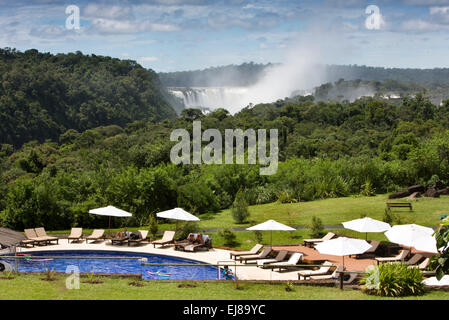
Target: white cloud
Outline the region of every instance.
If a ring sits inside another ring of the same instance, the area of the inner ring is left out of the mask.
[[[169,24],[153,23],[148,21],[138,22],[125,20],[125,21],[100,18],[98,19],[94,19],[91,21],[93,29],[98,32],[102,34],[130,34],[134,33],[154,31],[155,32],[172,32],[180,30],[177,26]]]
[[[138,59],[139,61],[144,62],[152,62],[160,60],[158,58],[153,56],[148,56],[150,57],[142,57]]]

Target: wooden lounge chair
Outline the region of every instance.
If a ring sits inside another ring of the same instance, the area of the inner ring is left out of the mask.
[[[297,267],[298,262],[303,258],[303,254],[298,252],[294,252],[290,257],[288,261],[284,262],[278,262],[268,267],[271,269],[278,269],[279,272],[284,269],[288,269],[292,268]]]
[[[274,259],[263,259],[257,260],[255,261],[259,267],[260,267],[264,268],[265,266],[266,265],[274,263],[274,264],[277,263],[284,261],[288,253],[288,251],[286,250],[280,250]]]
[[[117,236],[111,239],[111,244],[114,245],[118,244],[122,244],[126,242],[130,239],[129,236],[125,235],[126,236],[119,235],[121,236]]]
[[[325,241],[333,239],[335,236],[336,238],[336,234],[332,233],[333,232],[328,232],[326,235],[319,239],[304,239],[304,245],[308,247],[312,247],[317,244]]]
[[[86,237],[86,243],[88,243],[88,240],[93,240],[93,242],[95,242],[101,239],[104,239],[104,232],[106,232],[102,229],[95,229],[92,234],[92,235]]]
[[[338,279],[339,275],[339,273],[343,271],[343,266],[338,266],[332,273],[332,268],[330,268],[328,272],[326,274],[316,275],[311,275],[304,278],[309,278],[312,280],[323,280]]]
[[[408,250],[401,250],[399,254],[397,256],[393,257],[376,257],[377,263],[384,262],[391,262],[404,261],[404,260],[408,255],[411,252]]]
[[[312,276],[325,275],[329,273],[335,266],[329,261],[325,261],[322,265],[318,270],[302,270],[298,272],[298,280],[303,280]]]
[[[251,250],[247,251],[234,251],[230,252],[230,256],[231,260],[232,258],[236,259],[241,256],[250,255],[254,255],[258,253],[263,247],[264,246],[260,244],[256,244]]]
[[[33,247],[35,244],[42,245],[47,245],[47,243],[46,239],[38,237],[34,229],[25,229],[24,231],[25,235],[27,238],[28,239],[23,241],[27,241],[29,243],[33,242]]]
[[[272,250],[272,248],[270,247],[264,247],[261,253],[257,254],[258,255],[253,255],[241,256],[239,260],[245,263],[245,264],[249,261],[253,260],[264,259],[269,255]]]
[[[42,227],[38,228],[35,228],[35,231],[38,237],[46,238],[47,242],[48,243],[52,243],[50,242],[56,241],[56,244],[60,243],[59,242],[59,238],[57,237],[48,236],[46,233],[45,229]]]
[[[148,235],[149,231],[147,230],[139,230],[139,235],[140,235],[139,239],[131,239],[131,237],[128,241],[128,246],[130,246],[132,244],[137,244],[142,242],[145,241]]]
[[[415,254],[409,259],[410,260],[403,262],[407,265],[417,265],[424,257],[420,254]]]
[[[436,270],[426,270],[429,268],[430,264],[431,258],[426,258],[418,265],[411,265],[407,267],[412,268],[418,268],[422,271],[423,275],[427,277],[434,276],[436,275]]]
[[[314,275],[310,276],[310,280],[331,280],[340,281],[340,275],[342,271],[343,273],[343,266],[338,266],[332,274],[322,275]],[[350,284],[360,275],[357,273],[345,273],[343,277],[343,283],[346,284]]]
[[[174,243],[175,231],[165,231],[161,240],[156,240],[152,242],[151,242],[155,248],[157,243],[158,244],[162,246]]]
[[[82,228],[72,228],[71,231],[70,235],[68,237],[68,241],[72,240],[72,242],[77,241],[78,243],[81,239],[82,242],[83,230]]]
[[[380,242],[378,241],[373,240],[370,244],[371,246],[372,247],[365,252],[361,254],[355,255],[356,259],[370,258],[374,258],[377,251],[380,245]]]

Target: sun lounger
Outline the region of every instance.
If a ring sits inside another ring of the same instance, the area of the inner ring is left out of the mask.
[[[333,280],[340,281],[340,275],[342,271],[343,273],[343,266],[338,266],[332,274],[324,275],[320,275],[310,276],[310,280]],[[350,284],[360,275],[357,273],[345,273],[343,276],[343,283],[346,284]]]
[[[318,270],[302,270],[298,272],[298,280],[304,280],[304,279],[312,276],[325,275],[329,273],[335,266],[330,262],[326,260]],[[303,277],[303,279],[300,278]]]
[[[285,262],[281,262],[273,264],[274,265],[269,266],[270,269],[280,269],[278,270],[279,272],[283,269],[287,269],[295,267],[297,267],[298,262],[303,258],[303,254],[298,252],[294,252],[290,257],[289,260]]]
[[[370,244],[371,246],[372,247],[365,252],[361,254],[355,255],[356,259],[369,258],[374,258],[377,251],[380,245],[380,242],[378,241],[373,240]]]
[[[309,247],[313,247],[316,244],[329,240],[330,240],[337,236],[334,233],[330,232],[323,237],[319,239],[304,239],[304,245]]]
[[[57,245],[59,242],[59,238],[50,236],[47,235],[45,229],[42,227],[38,228],[35,228],[35,231],[38,237],[45,238],[46,238],[47,242],[49,243],[55,241],[56,241]]]
[[[86,243],[88,243],[88,240],[93,240],[93,242],[97,241],[101,239],[104,239],[104,232],[106,232],[102,229],[95,229],[92,234],[92,235],[86,237]]]
[[[269,255],[272,250],[272,248],[270,247],[264,247],[261,253],[256,255],[253,255],[241,256],[239,260],[244,262],[245,264],[249,261],[253,260],[264,259]]]
[[[193,234],[193,240],[188,240],[188,242],[184,243],[176,243],[175,245],[175,249],[178,250],[182,249],[182,250],[186,251],[193,252],[197,251],[201,249],[207,249],[211,248],[211,237],[207,235],[195,234]]]
[[[284,250],[280,250],[274,259],[260,259],[255,261],[259,267],[266,267],[264,266],[273,263],[278,263],[283,261],[286,257],[288,253],[288,251]]]
[[[420,254],[414,254],[409,260],[404,262],[407,265],[415,265],[419,263],[424,257]]]
[[[156,240],[152,242],[151,242],[155,248],[157,243],[158,244],[162,246],[174,243],[175,231],[165,231],[161,240]]]
[[[238,257],[248,255],[256,255],[263,247],[264,246],[260,244],[256,244],[251,250],[247,251],[236,251],[230,252],[230,258],[238,259],[236,258]]]
[[[407,257],[410,252],[409,250],[401,250],[401,251],[397,256],[393,257],[376,257],[377,263],[382,262],[388,262],[405,261],[403,260]]]
[[[130,239],[129,236],[125,235],[126,236],[117,236],[111,239],[111,244],[114,245],[118,244],[122,244],[126,242]]]
[[[139,239],[131,239],[131,237],[128,241],[128,246],[132,245],[130,244],[135,244],[140,243],[146,240],[147,237],[149,232],[148,230],[139,230],[139,235],[140,235]]]
[[[79,242],[78,241],[82,240],[83,233],[83,229],[81,228],[73,228],[71,229],[71,233],[68,237],[68,241],[70,242],[70,240]]]
[[[418,265],[410,265],[409,268],[418,268],[422,271],[423,275],[428,277],[431,276],[435,276],[436,274],[436,270],[427,270],[430,265],[431,258],[426,258]]]
[[[47,245],[47,240],[44,238],[38,237],[34,229],[25,229],[24,232],[28,240],[24,240],[27,241],[33,241],[34,245],[35,244],[41,245],[39,244]]]

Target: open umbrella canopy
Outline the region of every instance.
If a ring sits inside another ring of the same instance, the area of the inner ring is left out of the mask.
[[[177,220],[188,221],[199,221],[201,220],[197,217],[189,213],[181,208],[175,208],[173,209],[157,213],[157,217],[161,218]]]
[[[361,254],[371,248],[371,245],[367,241],[359,239],[355,239],[344,237],[340,237],[335,239],[325,241],[316,245],[315,248],[317,250],[322,254],[326,254],[338,256],[345,256],[352,255]]]
[[[412,247],[420,246],[423,241],[427,238],[427,241],[431,241],[428,239],[433,236],[434,230],[431,228],[422,226],[414,224],[409,224],[405,225],[396,225],[386,232],[385,234],[389,241],[405,246]],[[436,249],[436,242],[435,247]]]
[[[352,230],[359,232],[367,233],[368,232],[384,232],[390,229],[391,227],[389,224],[384,222],[367,217],[363,218],[341,223],[344,225],[344,228]]]
[[[297,230],[293,228],[283,224],[277,222],[273,220],[269,220],[265,222],[248,228],[245,230],[253,231],[257,231],[255,230],[262,231],[293,231]]]
[[[130,217],[133,215],[132,214],[123,210],[117,208],[113,206],[106,206],[108,207],[99,208],[90,210],[89,213],[97,215],[113,217]]]
[[[433,236],[425,236],[418,238],[415,240],[415,244],[414,246],[416,250],[426,252],[438,254],[439,252],[437,248],[437,242],[435,236],[431,235]]]

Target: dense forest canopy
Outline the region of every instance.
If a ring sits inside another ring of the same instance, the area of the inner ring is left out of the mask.
[[[132,121],[145,119],[157,121],[176,116],[174,111],[164,98],[157,74],[153,71],[145,69],[133,61],[93,55],[84,55],[80,52],[54,55],[33,50],[22,52],[7,48],[0,50],[0,142],[18,146],[28,141],[35,140],[57,139],[59,135],[70,129],[81,132],[95,127],[113,124],[123,126]]]
[[[249,86],[255,84],[265,73],[267,69],[277,64],[259,64],[251,62],[238,65],[233,65],[209,68],[202,70],[198,70],[178,72],[159,73],[162,84],[167,87],[193,87],[216,86],[220,87],[225,86]],[[449,85],[449,68],[427,69],[415,69],[411,68],[407,69],[393,68],[375,67],[352,65],[328,65],[324,67],[326,81],[330,82],[334,82],[340,79],[351,80],[382,81],[387,80],[391,80],[403,83],[413,83],[428,87],[436,85]],[[297,88],[300,89],[310,89],[308,88]]]
[[[435,106],[420,86],[415,87],[395,82],[367,83],[380,87],[395,87],[416,93],[393,101],[375,96],[360,98],[352,102],[339,96],[348,89],[368,84],[362,80],[342,81],[320,86],[318,99],[313,96],[299,96],[249,107],[232,116],[225,109],[217,109],[205,115],[198,109],[184,109],[178,118],[164,99],[157,74],[142,68],[134,62],[78,53],[63,55],[43,54],[33,50],[22,53],[7,49],[1,51],[0,68],[2,76],[0,105],[0,225],[18,229],[43,225],[49,229],[66,229],[74,226],[91,227],[98,225],[103,218],[86,214],[89,209],[112,204],[134,214],[127,222],[128,226],[143,225],[155,212],[179,206],[199,215],[230,207],[238,193],[244,196],[249,204],[301,201],[358,194],[369,195],[393,191],[412,184],[432,185],[437,179],[449,185],[449,99]],[[192,133],[193,120],[201,120],[203,131],[210,128],[219,129],[223,136],[225,129],[279,129],[279,169],[273,176],[261,176],[258,165],[173,165],[170,160],[170,151],[175,142],[169,141],[172,130],[183,128]]]
[[[247,108],[233,116],[222,108],[205,115],[194,109],[185,109],[180,118],[168,119],[160,122],[136,121],[122,127],[116,125],[99,127],[81,132],[70,130],[60,135],[59,142],[30,142],[17,149],[7,144],[2,145],[0,151],[0,223],[16,229],[44,224],[49,229],[66,229],[72,226],[94,227],[102,219],[85,213],[92,208],[111,204],[132,212],[134,217],[127,221],[128,226],[144,224],[150,215],[158,211],[179,206],[197,214],[213,212],[230,206],[239,190],[244,193],[248,203],[257,204],[278,201],[284,202],[346,196],[353,194],[369,195],[393,191],[404,186],[420,183],[428,185],[437,180],[449,183],[449,101],[445,101],[441,107],[435,106],[420,93],[414,98],[406,98],[398,105],[371,98],[358,99],[354,102],[314,102],[312,97],[298,97]],[[223,132],[227,128],[279,129],[280,164],[277,173],[271,176],[260,176],[258,165],[175,165],[170,162],[170,151],[175,142],[169,142],[172,129],[184,128],[192,132],[192,120],[202,120],[202,130],[216,128]]]

